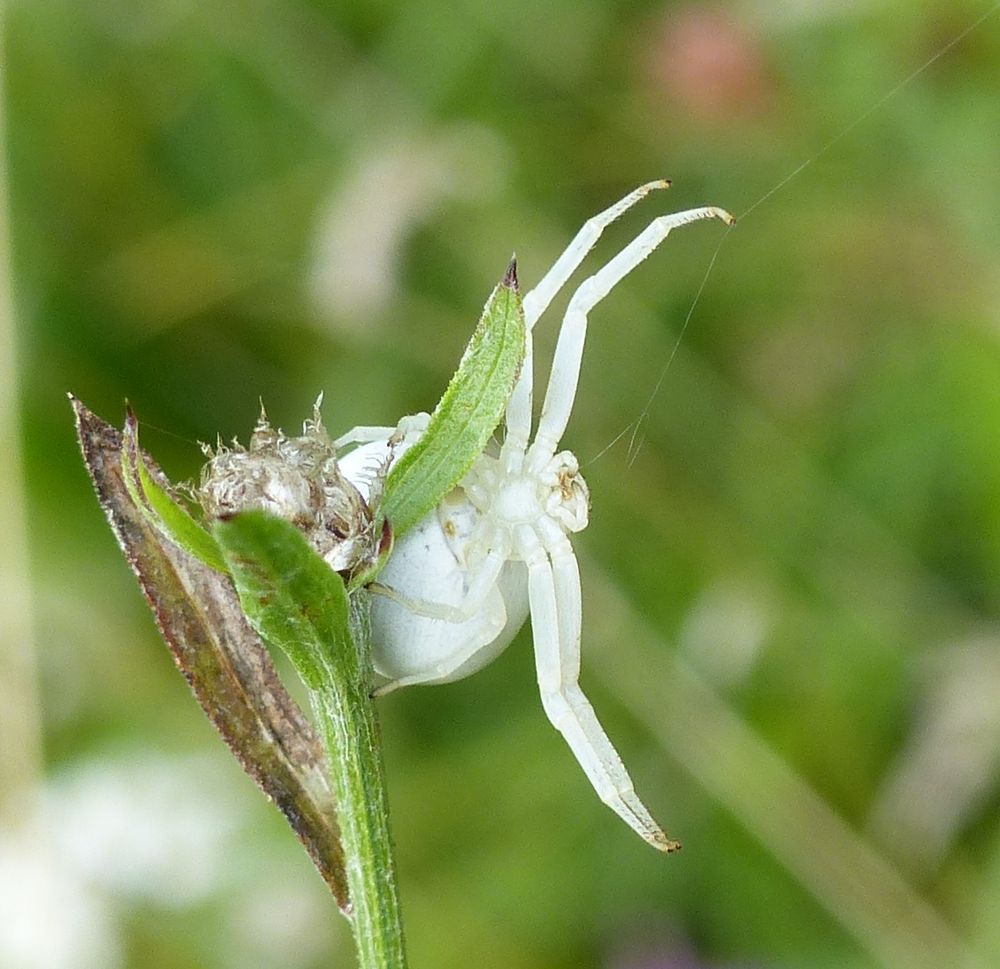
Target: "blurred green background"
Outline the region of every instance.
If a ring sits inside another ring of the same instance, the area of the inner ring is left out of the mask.
[[[929,969],[1000,965],[1000,177],[1000,21],[994,16],[947,51],[943,48],[988,7],[978,3],[808,0],[720,5],[594,0],[423,2],[49,0],[6,4],[2,57],[11,266],[4,274],[3,423],[3,664],[1,701],[0,964],[5,969],[306,969],[354,964],[348,930],[296,841],[214,736],[173,665],[97,506],[74,442],[66,391],[117,423],[127,396],[142,418],[144,442],[176,480],[197,474],[200,440],[248,435],[263,397],[275,422],[295,430],[321,389],[331,431],[433,407],[512,249],[530,288],[583,221],[639,183],[667,174],[675,183],[614,226],[587,265],[596,268],[658,213],[713,202],[741,215],[806,160],[816,160],[745,217],[725,241],[675,358],[663,372],[724,228],[707,222],[678,232],[593,314],[580,389],[565,445],[579,454],[593,494],[592,526],[576,539],[585,585],[584,685],[652,810],[686,848],[668,859],[650,850],[599,802],[539,706],[527,630],[498,662],[467,682],[394,694],[381,702],[406,927],[414,967],[670,969],[768,967]],[[543,373],[564,300],[536,330]],[[883,96],[937,52],[943,56],[870,113]],[[633,461],[627,431],[644,414]]]

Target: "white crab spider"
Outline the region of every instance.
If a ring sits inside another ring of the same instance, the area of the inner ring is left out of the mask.
[[[538,683],[548,720],[561,732],[601,799],[650,844],[667,852],[680,846],[667,837],[636,795],[628,773],[578,684],[582,617],[580,575],[568,533],[582,530],[588,522],[589,492],[571,451],[556,452],[569,418],[579,379],[588,313],[678,225],[716,217],[732,225],[732,216],[717,207],[703,207],[657,218],[612,260],[581,284],[571,298],[563,320],[535,439],[529,444],[532,424],[532,327],[610,223],[654,189],[670,184],[661,180],[644,185],[587,222],[539,284],[523,298],[528,340],[524,364],[506,411],[506,435],[502,446],[488,447],[456,489],[398,542],[379,580],[381,594],[372,600],[373,655],[376,671],[388,680],[379,693],[408,685],[452,682],[484,667],[506,647],[531,611]],[[340,438],[335,445],[362,444],[341,460],[341,471],[364,492],[387,459],[396,459],[426,429],[426,414],[403,419],[398,428],[357,427]]]

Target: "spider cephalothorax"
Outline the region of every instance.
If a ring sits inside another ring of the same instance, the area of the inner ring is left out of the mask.
[[[563,451],[553,457],[539,473],[525,471],[509,472],[499,457],[483,454],[461,483],[461,489],[482,517],[508,531],[516,525],[536,521],[543,515],[552,518],[567,532],[579,532],[588,524],[589,490],[579,468],[577,458],[570,451]]]

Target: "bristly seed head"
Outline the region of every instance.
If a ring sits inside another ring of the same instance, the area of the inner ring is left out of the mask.
[[[376,512],[380,498],[383,475],[376,477],[368,501],[339,470],[335,447],[322,422],[319,411],[321,396],[314,406],[313,417],[304,422],[302,436],[288,437],[270,424],[263,407],[246,450],[235,440],[231,448],[218,443],[215,449],[202,445],[208,461],[203,469],[199,486],[193,490],[207,517],[222,518],[249,510],[262,510],[294,523],[333,570],[349,576],[369,570],[378,559],[385,539],[383,523]]]

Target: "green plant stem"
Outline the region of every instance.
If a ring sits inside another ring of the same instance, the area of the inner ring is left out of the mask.
[[[378,720],[370,692],[373,679],[367,611],[367,594],[360,592],[353,597],[350,624],[357,662],[341,663],[337,676],[324,664],[322,683],[310,693],[318,724],[326,742],[344,852],[352,912],[351,917],[361,969],[406,969],[406,959],[389,820],[389,812]]]

